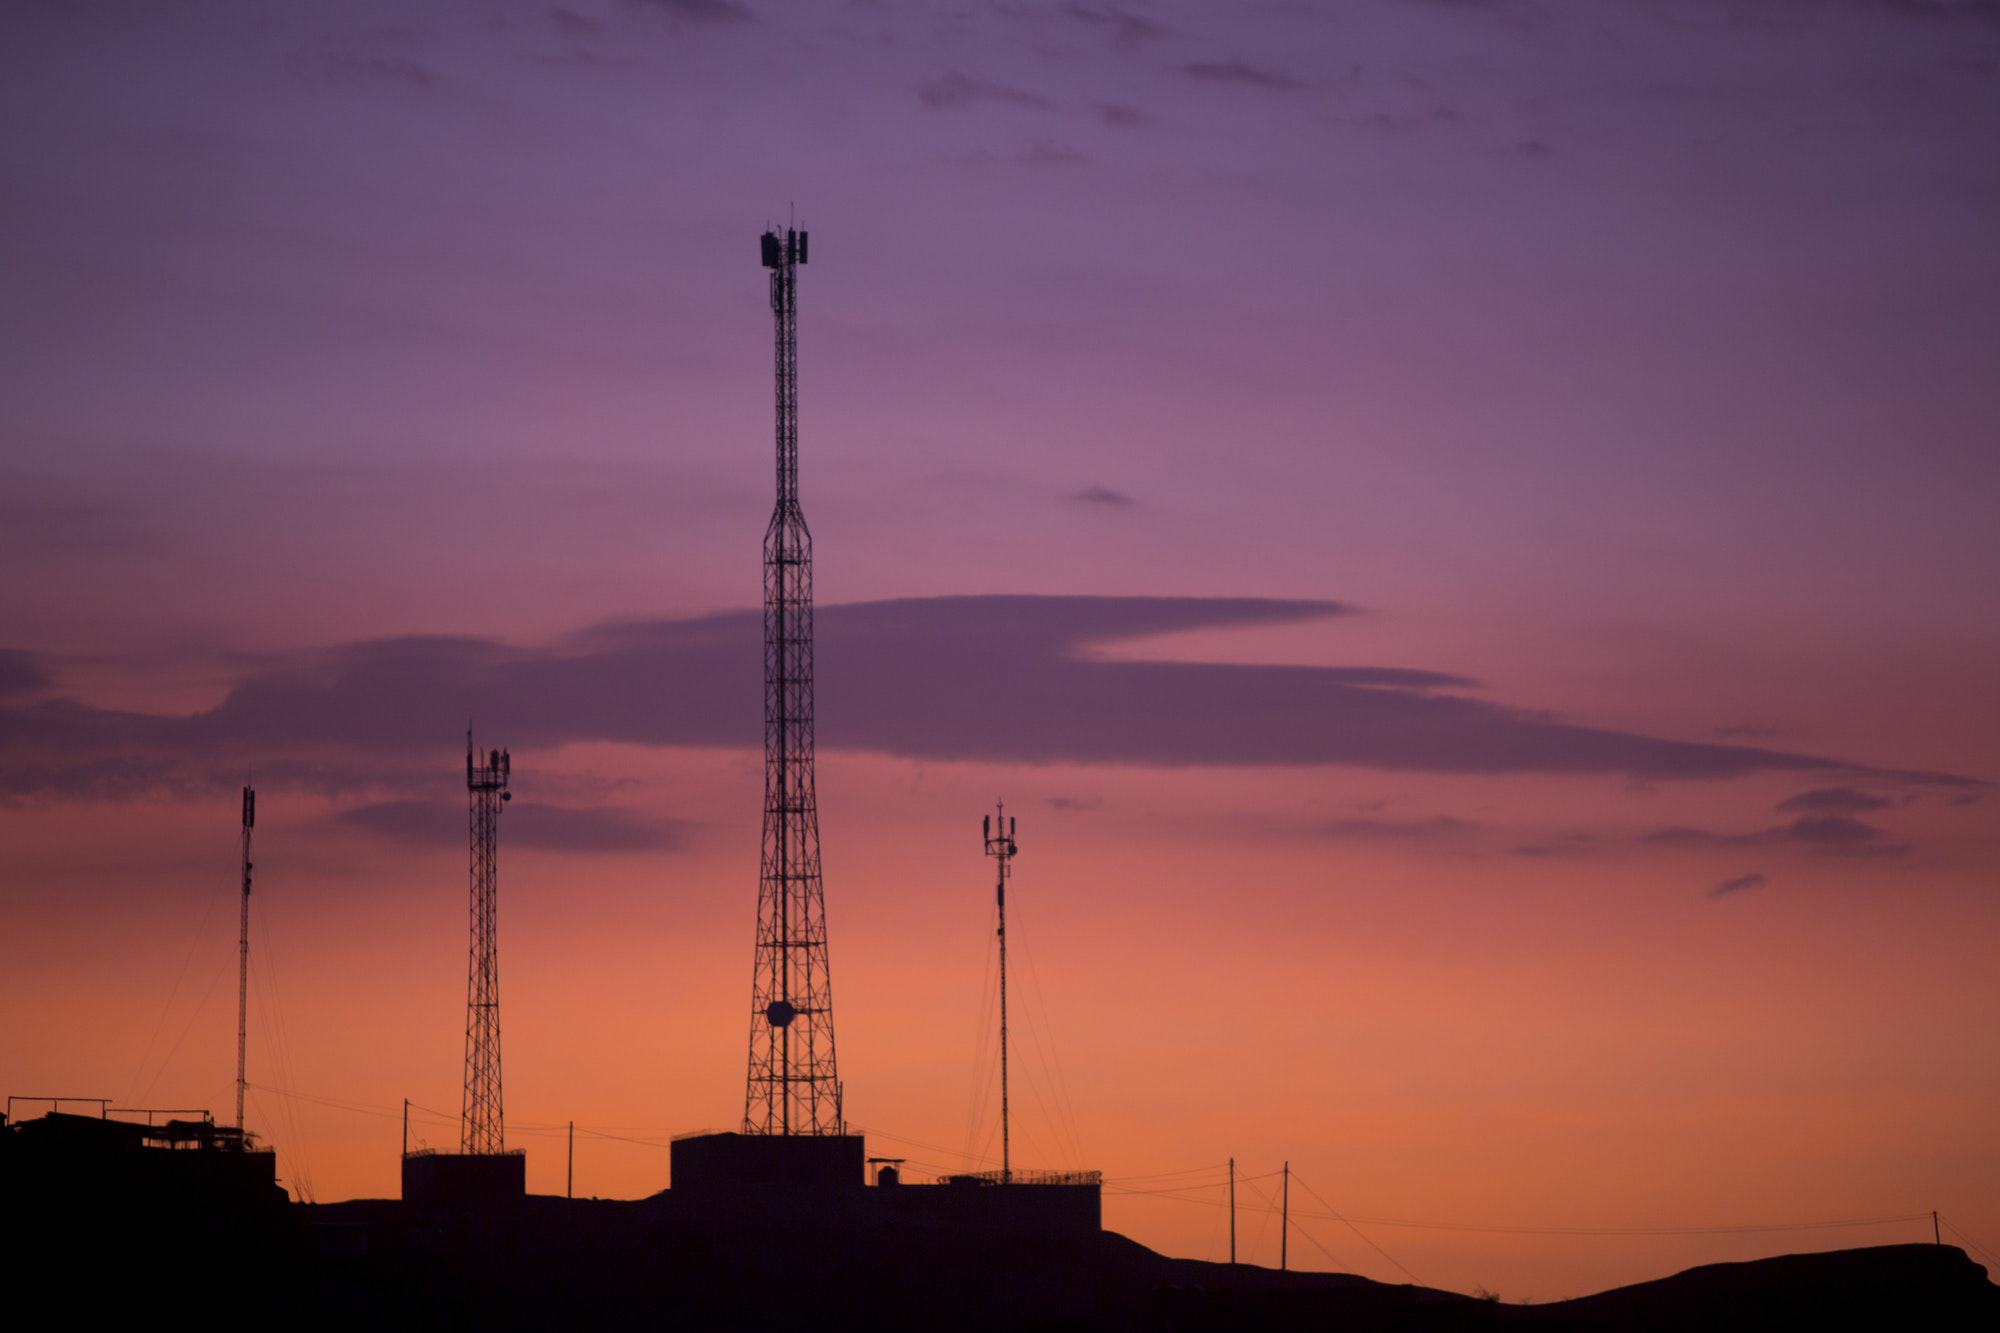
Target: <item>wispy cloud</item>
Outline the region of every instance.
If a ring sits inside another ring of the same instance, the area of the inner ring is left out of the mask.
[[[1517,856],[1532,858],[1545,858],[1584,855],[1599,851],[1603,840],[1596,835],[1577,832],[1572,832],[1513,847],[1510,852]]]
[[[16,650],[0,650],[0,699],[13,698],[43,689],[54,682],[39,660],[32,654]]]
[[[700,23],[733,23],[746,21],[754,17],[747,8],[733,0],[636,0],[641,4],[664,12],[677,19]]]
[[[1195,79],[1208,82],[1230,84],[1273,91],[1294,91],[1304,86],[1300,80],[1281,72],[1253,65],[1237,59],[1232,60],[1192,62],[1182,66],[1182,72]]]
[[[1886,808],[1894,803],[1889,798],[1845,786],[1810,789],[1787,799],[1775,807],[1779,812],[1824,815],[1859,815]]]
[[[1482,829],[1479,824],[1450,816],[1436,816],[1426,818],[1403,820],[1364,818],[1342,818],[1320,822],[1312,826],[1312,831],[1322,836],[1345,838],[1409,840],[1461,839]]]
[[[1113,506],[1131,506],[1136,502],[1125,493],[1094,483],[1073,494],[1070,498],[1079,502],[1096,505]]]
[[[337,79],[389,82],[427,91],[439,84],[440,76],[432,66],[407,57],[341,52],[299,57],[292,66],[296,72]]]
[[[1779,845],[1793,845],[1821,855],[1864,858],[1898,858],[1911,851],[1911,843],[1886,830],[1847,815],[1803,815],[1788,824],[1741,834],[1722,833],[1691,826],[1673,826],[1642,835],[1637,841],[1646,845],[1757,847]]]
[[[1015,161],[1032,166],[1076,166],[1090,161],[1089,156],[1056,140],[1036,140],[1016,154]]]
[[[1071,3],[1063,5],[1060,12],[1077,23],[1106,35],[1114,48],[1123,50],[1134,48],[1171,33],[1171,29],[1152,19],[1118,6]]]
[[[1022,89],[954,71],[919,86],[918,99],[928,106],[941,109],[961,108],[983,101],[1030,108],[1045,108],[1050,105],[1046,98]]]
[[[1748,872],[1723,881],[1715,885],[1706,896],[1717,898],[1753,889],[1765,887],[1768,882],[1766,876],[1757,872]]]

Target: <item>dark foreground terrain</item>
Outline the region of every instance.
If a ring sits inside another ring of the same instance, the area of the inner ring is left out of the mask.
[[[38,1326],[179,1323],[349,1329],[623,1330],[628,1329],[1474,1330],[1705,1330],[1831,1328],[2000,1331],[2000,1289],[1959,1249],[1935,1245],[1876,1247],[1712,1266],[1567,1302],[1522,1306],[1339,1274],[1299,1273],[1170,1259],[1096,1226],[1095,1185],[1078,1211],[1056,1195],[934,1186],[685,1188],[630,1202],[519,1196],[501,1205],[438,1207],[389,1199],[294,1205],[274,1186],[269,1155],[203,1149],[208,1130],[143,1130],[57,1117],[0,1132],[0,1277],[8,1309]]]
[[[392,1200],[274,1208],[255,1220],[179,1208],[9,1209],[4,1264],[10,1307],[92,1325],[165,1316],[312,1328],[531,1329],[876,1328],[1143,1330],[1305,1329],[1392,1330],[1715,1330],[1835,1327],[2000,1330],[2000,1289],[1958,1248],[1928,1245],[1879,1247],[1716,1265],[1571,1301],[1525,1307],[1345,1275],[1297,1273],[1169,1259],[1109,1231],[1067,1240],[1030,1235],[828,1231],[816,1226],[697,1229],[663,1222],[653,1201],[608,1202],[531,1198],[509,1218],[415,1221]]]

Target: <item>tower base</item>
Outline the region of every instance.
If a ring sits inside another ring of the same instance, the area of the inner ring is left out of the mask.
[[[411,1153],[402,1158],[402,1197],[408,1207],[421,1212],[450,1214],[497,1211],[519,1205],[525,1198],[525,1155],[521,1150],[494,1154],[452,1154],[432,1152]]]
[[[728,1132],[691,1135],[675,1139],[671,1145],[671,1183],[674,1190],[710,1191],[755,1186],[794,1186],[821,1189],[861,1188],[866,1184],[864,1143],[861,1135],[748,1135]]]

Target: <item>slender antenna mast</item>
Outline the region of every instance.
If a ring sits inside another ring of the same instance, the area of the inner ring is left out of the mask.
[[[789,227],[760,236],[762,264],[770,273],[770,298],[775,327],[776,441],[776,500],[764,541],[765,679],[765,801],[746,1098],[743,1133],[766,1135],[842,1135],[846,1130],[836,1059],[814,773],[812,542],[799,502],[797,397],[796,270],[807,261],[807,233]]]
[[[1283,1169],[1281,1204],[1281,1271],[1286,1271],[1288,1264],[1289,1210],[1289,1164],[1286,1160]]]
[[[247,1060],[247,971],[249,951],[249,913],[252,882],[252,830],[254,823],[254,788],[246,784],[242,791],[241,864],[241,900],[239,946],[239,1008],[235,1124],[240,1142],[245,1123],[245,1104]]]
[[[467,781],[470,794],[471,930],[461,1152],[468,1154],[496,1154],[504,1152],[496,915],[497,899],[497,822],[502,803],[509,800],[510,754],[494,749],[484,756],[476,754],[468,728]]]
[[[996,894],[998,911],[1000,1054],[1002,1134],[1003,1162],[1001,1177],[1003,1184],[1011,1182],[1010,1134],[1008,1084],[1008,1040],[1006,966],[1005,886],[1010,873],[1010,862],[1018,850],[1014,837],[1015,822],[1004,815],[1004,801],[996,805],[997,814],[983,820],[985,853],[996,858],[998,868]]]

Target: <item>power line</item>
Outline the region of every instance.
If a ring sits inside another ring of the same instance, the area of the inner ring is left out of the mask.
[[[1050,1117],[1059,1139],[1067,1136],[1068,1142],[1064,1148],[1079,1166],[1087,1157],[1055,1035],[1033,946],[1029,939],[1023,937],[1022,946],[1030,1004],[1025,1008],[1030,1038],[1045,1081],[1050,1084],[1050,1096],[1055,1105],[1055,1115]]]
[[[270,898],[266,895],[264,909],[256,914],[256,926],[262,946],[261,963],[251,969],[252,980],[259,990],[258,1021],[271,1054],[274,1076],[281,1088],[294,1088],[298,1085],[287,1019],[282,1001],[278,963],[271,928]],[[317,1197],[303,1126],[292,1103],[286,1102],[281,1109],[287,1129],[294,1178],[309,1203]]]
[[[1121,1180],[1128,1181],[1155,1179],[1202,1174],[1212,1174],[1225,1172],[1228,1168],[1226,1163],[1217,1163],[1212,1165],[1206,1165],[1174,1171],[1146,1173],[1117,1177]]]
[[[175,1057],[184,1042],[204,1013],[206,1005],[212,997],[226,970],[226,959],[219,959],[212,977],[200,1000],[196,1002],[185,1025],[139,1096],[139,1100],[149,1100],[161,1078],[172,1065]]]
[[[1226,1182],[1217,1181],[1198,1185],[1159,1187],[1118,1187],[1107,1181],[1102,1187],[1105,1193],[1121,1196],[1139,1196],[1176,1198],[1205,1203],[1225,1209],[1228,1204],[1208,1197]],[[1245,1178],[1239,1177],[1239,1183]]]
[[[1947,1218],[1939,1216],[1938,1220],[1944,1228],[1952,1230],[1955,1236],[1986,1259],[1989,1265],[2000,1267],[2000,1256]]]
[[[1261,1241],[1271,1218],[1276,1216],[1287,1221],[1287,1209],[1260,1188],[1256,1188],[1253,1183],[1253,1190],[1263,1202],[1264,1206],[1260,1211],[1264,1214],[1264,1225],[1259,1228],[1258,1239]],[[1237,1176],[1238,1184],[1250,1183],[1256,1180],[1267,1180],[1275,1176],[1282,1176],[1284,1172],[1268,1172],[1258,1177]],[[1348,1266],[1315,1238],[1312,1242],[1337,1265],[1344,1269]],[[1224,1204],[1216,1204],[1212,1201],[1204,1201],[1216,1206],[1228,1206]],[[1281,1236],[1281,1254],[1284,1249]],[[1292,1221],[1291,1226],[1298,1225]]]
[[[301,1101],[351,1113],[389,1120],[401,1120],[402,1108],[386,1108],[252,1083],[252,1087],[283,1099]],[[652,1138],[621,1134],[576,1123],[576,1133],[595,1138],[620,1141],[657,1148],[669,1146],[673,1138],[684,1130],[659,1129]],[[538,1136],[565,1135],[568,1125],[526,1123],[517,1121],[509,1126],[509,1132]],[[409,1109],[435,1125],[456,1125],[461,1117],[410,1100]]]
[[[1291,1229],[1296,1231],[1307,1239],[1336,1265],[1336,1269],[1342,1271],[1351,1271],[1350,1266],[1336,1255],[1294,1219],[1290,1224]]]
[[[1421,1279],[1408,1268],[1374,1241],[1359,1230],[1352,1221],[1341,1215],[1300,1177],[1293,1173],[1303,1188],[1324,1207],[1391,1264],[1415,1282],[1421,1284]]]
[[[986,1113],[997,1077],[997,1064],[987,1058],[995,1004],[994,970],[997,951],[997,907],[989,912],[988,927],[984,936],[983,973],[980,994],[980,1007],[975,1029],[973,1056],[963,1151],[955,1155],[976,1166],[984,1164],[981,1129],[986,1123]]]
[[[1860,1227],[1929,1220],[1930,1212],[1920,1212],[1876,1217],[1802,1222],[1655,1227],[1563,1227],[1433,1222],[1354,1215],[1344,1216],[1335,1213],[1307,1214],[1329,1220],[1406,1228],[1477,1233],[1616,1237],[1762,1233]]]
[[[147,1094],[141,1094],[139,1087],[140,1080],[145,1076],[146,1069],[161,1032],[164,1028],[201,941],[204,932],[216,905],[221,900],[220,881],[211,892],[202,917],[190,939],[189,947],[165,1005],[162,1009],[154,1027],[124,1101],[130,1104],[149,1094],[152,1085],[148,1084]],[[178,1049],[178,1039],[174,1046]],[[171,1061],[171,1051],[167,1059]]]
[[[1420,1283],[1416,1275],[1365,1234],[1356,1224],[1469,1233],[1617,1237],[1753,1234],[1852,1228],[1908,1223],[1930,1219],[1930,1211],[1857,1218],[1746,1224],[1685,1225],[1657,1227],[1569,1227],[1425,1221],[1340,1213],[1303,1179],[1298,1182],[1325,1210],[1292,1209],[1292,1217],[1337,1221],[1347,1226],[1398,1269]],[[1102,1188],[1106,1194],[1155,1198],[1226,1210],[1228,1204],[1204,1195],[1222,1185],[1220,1166],[1204,1166],[1105,1179]],[[380,1107],[252,1082],[248,1086],[288,1102],[297,1101],[381,1119],[400,1120],[402,1109]],[[575,1132],[589,1137],[657,1148],[666,1147],[680,1131],[661,1129],[651,1139],[578,1124]],[[1246,1208],[1274,1217],[1280,1208],[1256,1183],[1280,1177],[1279,1170],[1252,1175],[1237,1174],[1237,1183],[1250,1187],[1257,1201]],[[2000,1255],[1942,1214],[1940,1224],[1999,1268]],[[976,1160],[931,1143],[873,1130],[870,1136],[965,1160]],[[453,1124],[459,1117],[411,1101],[409,1107],[439,1124]],[[516,1124],[513,1129],[531,1134],[567,1133],[567,1125]],[[1336,1263],[1345,1263],[1301,1227],[1300,1231]],[[938,1162],[915,1162],[918,1167],[939,1174],[947,1173]],[[1212,1180],[1181,1178],[1216,1175]]]
[[[1471,1233],[1618,1237],[1749,1234],[1867,1227],[1929,1220],[1930,1211],[1868,1217],[1763,1223],[1603,1227],[1553,1226],[1428,1221],[1340,1213],[1301,1180],[1300,1184],[1320,1202],[1324,1211],[1293,1209],[1292,1216],[1337,1221],[1353,1229],[1406,1274],[1409,1270],[1357,1229],[1356,1224]],[[1164,1198],[1223,1209],[1228,1204],[1203,1196],[1203,1185],[1197,1181],[1161,1187],[1141,1187],[1127,1183],[1209,1172],[1220,1174],[1220,1168],[1208,1167],[1144,1176],[1105,1178],[1105,1193]],[[1948,1220],[1940,1221],[1983,1253],[1993,1254]],[[1237,1175],[1239,1184],[1276,1178],[1282,1173],[1273,1171],[1257,1175]],[[1263,1206],[1256,1211],[1280,1211],[1269,1196],[1257,1191]],[[1206,1187],[1211,1189],[1221,1183],[1219,1178]]]

